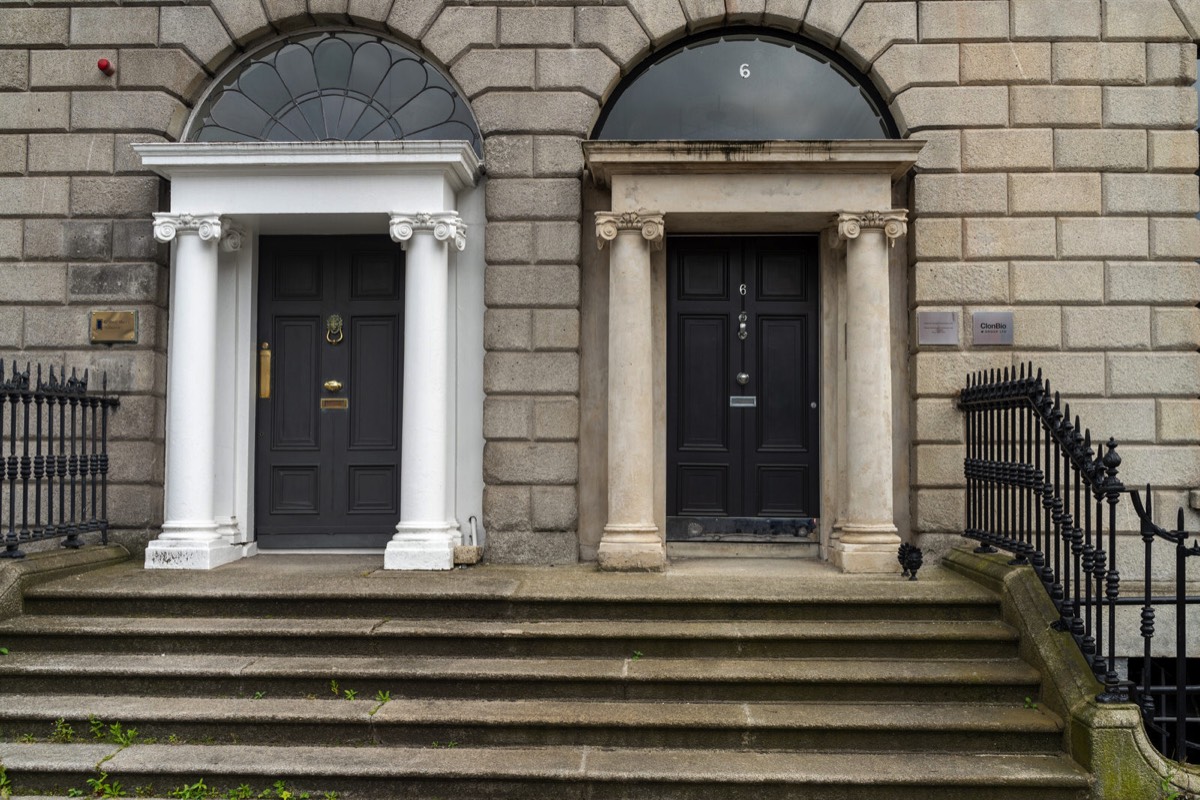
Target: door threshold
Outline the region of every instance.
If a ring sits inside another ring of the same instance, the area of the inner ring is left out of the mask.
[[[668,559],[737,558],[764,559],[804,559],[815,560],[819,558],[819,547],[817,543],[804,541],[783,543],[777,542],[769,543],[668,541],[667,546]]]
[[[668,516],[666,534],[668,541],[736,542],[741,543],[759,542],[766,543],[812,542],[818,525],[817,519],[810,517],[790,517]]]
[[[259,547],[258,555],[311,555],[315,556],[324,555],[377,555],[382,557],[384,553],[384,548],[294,548],[266,549]]]

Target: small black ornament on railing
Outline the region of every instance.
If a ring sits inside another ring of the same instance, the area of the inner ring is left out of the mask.
[[[897,558],[902,568],[902,577],[906,577],[912,581],[917,580],[917,572],[923,564],[923,554],[921,549],[907,543],[903,543],[899,546]]]
[[[101,393],[88,392],[89,373],[85,371],[81,377],[73,370],[68,378],[65,369],[50,368],[45,379],[40,364],[33,381],[29,364],[22,373],[14,362],[8,378],[0,361],[0,442],[8,445],[7,459],[0,451],[0,544],[4,545],[0,558],[23,558],[22,544],[61,538],[63,547],[78,548],[84,545],[81,535],[97,531],[107,544],[108,523],[107,500],[109,461],[107,444],[109,413],[119,406],[119,399],[108,394],[106,376],[102,381]]]
[[[1149,488],[1144,509],[1136,492],[1129,492],[1118,477],[1121,460],[1115,438],[1094,447],[1091,433],[1033,365],[970,375],[958,398],[966,417],[966,501],[964,536],[979,543],[976,552],[991,553],[1002,549],[1012,554],[1011,565],[1031,565],[1059,614],[1053,628],[1072,636],[1103,688],[1096,698],[1102,703],[1135,702],[1142,708],[1145,724],[1162,753],[1182,761],[1200,753],[1200,745],[1187,741],[1188,711],[1200,696],[1200,686],[1188,687],[1186,649],[1186,607],[1200,603],[1200,597],[1187,596],[1186,559],[1200,554],[1200,545],[1186,546],[1181,509],[1176,531],[1165,531],[1152,522]],[[1143,582],[1139,589],[1123,583],[1117,562],[1117,508],[1126,494],[1131,495],[1145,545]],[[1151,640],[1154,636],[1155,606],[1168,604],[1176,606],[1174,686],[1155,685],[1151,679]],[[1145,643],[1141,684],[1122,677],[1117,648],[1120,606],[1141,606],[1139,632]],[[1175,591],[1171,598],[1152,595],[1152,547],[1159,539],[1176,544]]]

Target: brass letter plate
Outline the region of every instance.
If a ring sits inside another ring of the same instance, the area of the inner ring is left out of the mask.
[[[137,311],[133,310],[123,311],[92,311],[90,315],[90,342],[95,343],[137,343],[138,325]]]
[[[348,410],[348,398],[342,397],[340,398],[320,398],[320,404],[319,406],[322,411],[327,410]]]

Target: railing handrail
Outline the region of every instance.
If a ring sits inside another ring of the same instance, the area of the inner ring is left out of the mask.
[[[958,405],[966,414],[966,524],[963,535],[981,543],[976,552],[996,552],[997,547],[1015,554],[1011,564],[1033,566],[1060,615],[1054,627],[1070,633],[1104,688],[1096,700],[1107,703],[1137,701],[1147,728],[1160,732],[1163,749],[1168,734],[1174,738],[1176,759],[1184,760],[1188,748],[1200,749],[1186,740],[1186,698],[1200,693],[1186,683],[1186,607],[1200,602],[1186,593],[1186,557],[1200,555],[1200,546],[1186,547],[1183,512],[1179,510],[1177,530],[1169,532],[1153,522],[1149,485],[1145,507],[1137,491],[1125,488],[1119,477],[1121,461],[1115,437],[1094,448],[1091,433],[1032,363],[1015,368],[972,373],[958,396]],[[1138,685],[1117,675],[1117,607],[1135,604],[1123,593],[1117,562],[1117,506],[1126,493],[1139,517],[1145,551],[1140,634],[1143,639],[1143,681]],[[1176,606],[1176,681],[1170,692],[1177,706],[1172,731],[1159,724],[1165,714],[1155,701],[1167,694],[1163,687],[1151,686],[1151,641],[1154,635],[1154,607],[1168,603]],[[1174,597],[1156,597],[1152,574],[1153,544],[1161,540],[1175,544],[1177,549]]]

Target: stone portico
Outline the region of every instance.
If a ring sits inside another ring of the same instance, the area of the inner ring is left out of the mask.
[[[588,523],[602,527],[595,551],[601,569],[661,569],[665,562],[665,425],[664,235],[675,232],[739,233],[828,231],[822,259],[824,410],[821,422],[823,471],[822,551],[847,572],[894,572],[899,539],[894,514],[894,456],[896,439],[892,365],[894,358],[892,245],[907,234],[906,211],[892,207],[893,183],[915,162],[923,142],[857,141],[810,143],[768,142],[757,143],[587,142],[583,149],[594,183],[608,190],[612,211],[595,211],[597,244],[608,247],[607,309],[585,298],[585,316],[592,312],[592,332],[607,332],[606,426],[606,438],[582,442],[584,450],[607,449],[606,496],[595,492],[584,498],[582,538],[589,537]]]

